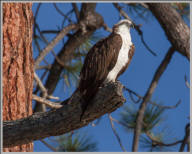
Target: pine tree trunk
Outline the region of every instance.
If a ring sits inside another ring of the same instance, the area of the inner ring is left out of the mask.
[[[26,117],[32,114],[32,101],[33,79],[33,69],[32,48],[32,25],[33,21],[32,8],[32,3],[3,3],[3,121],[14,120]],[[3,151],[6,152],[26,152],[33,151],[33,143],[29,143],[9,148],[4,148]]]

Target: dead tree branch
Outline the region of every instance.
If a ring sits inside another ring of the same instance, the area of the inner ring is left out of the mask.
[[[36,68],[44,58],[48,52],[50,52],[59,41],[71,30],[73,30],[77,28],[79,26],[76,24],[72,24],[70,25],[69,25],[62,30],[51,42],[47,45],[36,59],[35,62],[34,66],[35,70]]]
[[[103,26],[103,28],[107,31],[111,33],[112,31],[112,29],[107,26],[108,25],[104,23]]]
[[[64,18],[68,20],[70,24],[75,23],[66,15],[57,7],[56,3],[53,3],[54,6],[58,13],[64,17]]]
[[[153,14],[159,22],[162,27],[163,28],[168,39],[171,43],[172,45],[175,49],[177,51],[187,58],[189,61],[190,59],[190,31],[189,27],[185,23],[181,16],[176,10],[176,9],[172,7],[170,3],[146,3]]]
[[[190,144],[189,146],[190,138],[190,124],[188,123],[185,128],[185,135],[183,141],[182,139],[182,143],[180,147],[179,152],[183,152],[186,144],[188,145],[188,151],[190,151]]]
[[[39,97],[39,96],[33,94],[32,97],[32,99],[46,105],[47,106],[51,108],[53,108],[57,109],[62,107],[62,105],[58,103],[52,102],[43,97]]]
[[[43,97],[45,97],[46,98],[48,94],[47,95],[47,91],[43,84],[35,72],[34,73],[34,78],[41,91],[43,95]]]
[[[144,97],[139,95],[139,94],[132,90],[125,87],[124,88],[125,90],[129,92],[131,100],[135,103],[139,103],[141,99],[142,101],[144,99]],[[173,109],[177,107],[178,107],[178,106],[181,102],[181,100],[178,101],[175,105],[171,106],[167,106],[161,105],[151,101],[150,99],[148,102],[149,103],[153,105],[160,107],[158,108],[169,109]],[[136,96],[137,98],[138,96],[138,100],[135,100],[132,95],[132,94]]]
[[[165,57],[156,71],[152,81],[147,91],[139,108],[138,115],[137,113],[136,127],[134,131],[134,136],[132,148],[132,152],[133,150],[134,152],[138,150],[138,146],[140,133],[142,128],[142,123],[146,106],[150,99],[157,85],[160,78],[167,67],[170,61],[175,50],[173,47],[170,47],[170,48]]]
[[[52,136],[56,136],[70,132],[74,130],[82,127],[89,124],[92,121],[107,113],[111,113],[121,106],[122,106],[125,101],[125,99],[122,94],[123,85],[118,82],[115,83],[109,83],[99,90],[92,102],[88,107],[82,119],[84,121],[80,121],[80,116],[82,111],[81,108],[81,104],[79,103],[80,95],[78,91],[72,95],[71,99],[68,99],[67,103],[63,103],[62,107],[58,109],[53,109],[47,112],[39,112],[32,115],[28,117],[14,121],[7,121],[3,122],[3,147],[9,147],[26,143],[36,140],[42,139],[46,137]]]
[[[50,149],[55,152],[57,152],[57,149],[52,146],[45,141],[43,140],[39,140]]]
[[[146,132],[146,135],[149,137],[152,142],[153,146],[172,146],[176,145],[180,143],[182,143],[183,140],[179,140],[172,143],[165,143],[161,142],[158,140],[153,136],[152,136],[150,132]]]
[[[79,21],[80,15],[78,8],[76,4],[77,3],[72,3],[73,9],[75,13],[77,21]]]
[[[111,127],[113,131],[113,132],[115,135],[122,150],[122,151],[126,152],[125,148],[123,146],[120,138],[117,132],[114,127],[113,120],[113,119],[109,113],[108,116],[110,121]]]

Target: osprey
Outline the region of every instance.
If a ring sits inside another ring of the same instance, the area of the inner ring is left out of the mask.
[[[78,89],[80,92],[82,99],[81,104],[82,110],[82,114],[80,118],[81,121],[81,119],[87,107],[87,106],[93,98],[102,84],[109,82],[115,82],[120,75],[125,71],[129,64],[131,60],[134,53],[134,45],[131,40],[130,29],[133,25],[131,21],[126,19],[124,19],[119,22],[113,26],[112,33],[107,37],[101,40],[94,45],[90,50],[87,55],[85,59],[84,64],[80,73],[80,80]]]

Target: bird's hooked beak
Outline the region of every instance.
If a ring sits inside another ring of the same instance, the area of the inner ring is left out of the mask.
[[[132,21],[131,26],[131,28],[134,28],[134,23]]]
[[[134,23],[131,21],[130,27],[133,28],[134,28]]]

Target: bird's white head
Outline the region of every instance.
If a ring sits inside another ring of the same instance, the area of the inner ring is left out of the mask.
[[[122,19],[124,20],[121,20],[116,24],[113,26],[113,31],[116,33],[124,33],[129,32],[131,27],[133,27],[133,22],[132,21],[127,19]]]

